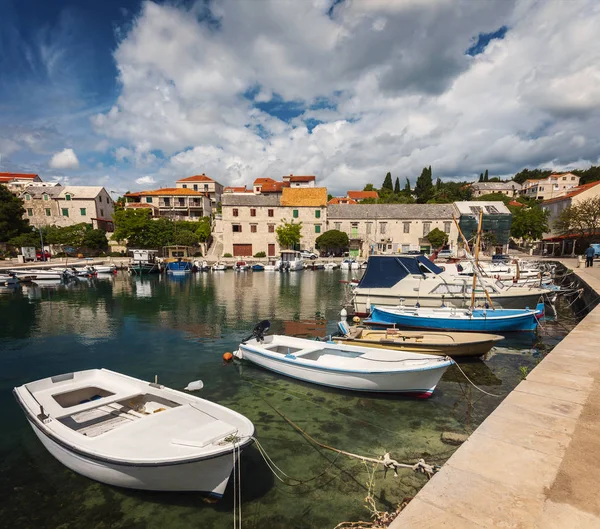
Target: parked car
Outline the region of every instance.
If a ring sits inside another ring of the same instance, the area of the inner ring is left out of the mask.
[[[51,255],[48,251],[44,251],[43,255],[41,251],[36,251],[36,260],[41,261],[47,261],[51,256]]]
[[[313,260],[318,258],[316,257],[318,257],[316,253],[305,250],[304,250],[300,252],[303,259],[311,259]]]
[[[454,257],[454,253],[452,250],[448,249],[443,249],[439,251],[437,255],[438,258],[450,258]]]

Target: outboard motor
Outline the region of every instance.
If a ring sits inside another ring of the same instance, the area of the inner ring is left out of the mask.
[[[254,328],[250,336],[243,340],[243,344],[244,343],[253,338],[257,340],[257,342],[264,342],[264,335],[269,331],[270,327],[270,322],[267,320],[263,320],[257,324]]]

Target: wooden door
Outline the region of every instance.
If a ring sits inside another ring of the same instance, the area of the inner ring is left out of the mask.
[[[246,257],[247,256],[252,256],[252,244],[233,244],[233,255],[237,257],[238,256]]]
[[[268,256],[270,257],[275,256],[275,244],[270,243],[269,245],[268,243]]]

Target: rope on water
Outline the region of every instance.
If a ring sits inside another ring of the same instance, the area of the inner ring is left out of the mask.
[[[287,422],[309,440],[320,447],[329,450],[345,455],[349,457],[376,464],[382,464],[385,470],[393,469],[395,478],[397,475],[397,468],[403,468],[412,469],[413,471],[426,474],[430,479],[439,469],[439,467],[427,464],[423,459],[419,459],[416,464],[408,464],[400,463],[390,457],[389,451],[381,458],[372,458],[352,453],[329,446],[319,442],[292,421],[276,408],[267,402],[267,404]]]
[[[487,392],[479,387],[473,383],[460,366],[457,362],[454,362],[454,364],[457,368],[463,375],[468,382],[476,389],[486,395],[498,398],[502,398],[506,395],[500,395],[494,394]]]

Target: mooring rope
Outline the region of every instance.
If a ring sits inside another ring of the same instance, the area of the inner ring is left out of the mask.
[[[504,397],[506,395],[498,395],[487,392],[479,387],[473,383],[460,366],[457,362],[454,362],[454,364],[463,375],[468,382],[476,389],[481,392],[489,396],[500,398]]]

